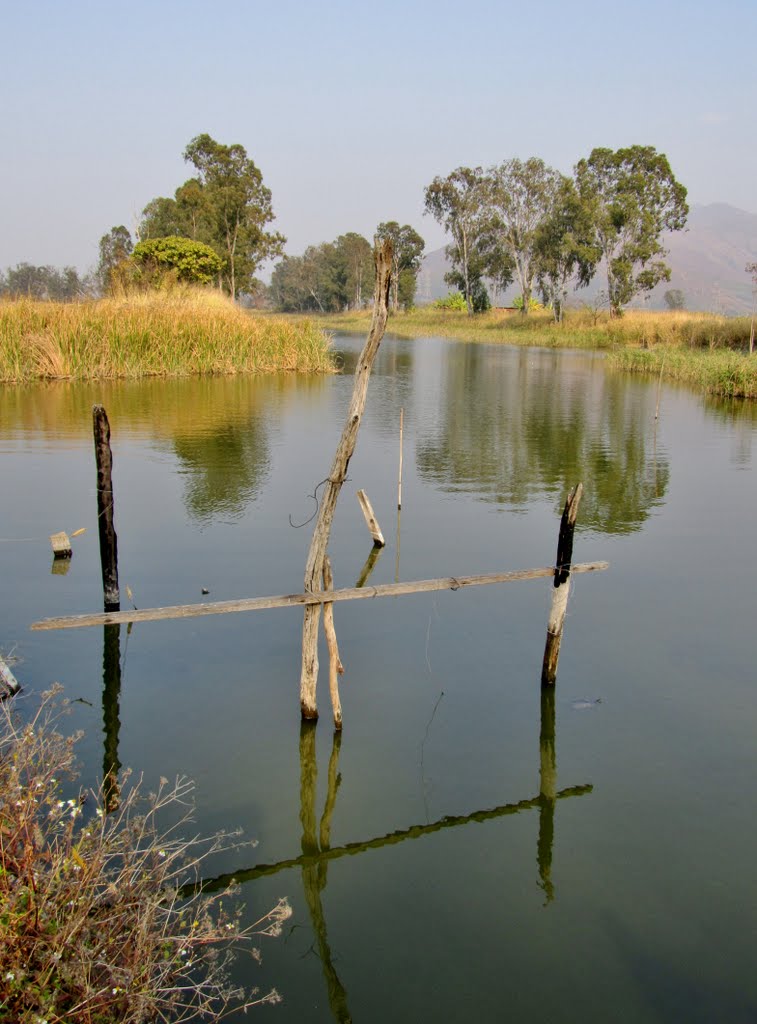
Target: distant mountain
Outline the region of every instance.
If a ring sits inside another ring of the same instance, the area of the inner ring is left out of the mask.
[[[757,261],[757,215],[720,203],[703,206],[692,206],[685,231],[668,234],[663,242],[670,253],[666,260],[672,271],[671,281],[657,286],[646,299],[637,299],[632,305],[655,309],[665,309],[664,294],[667,289],[679,289],[684,293],[686,309],[718,312],[728,315],[743,314],[751,311],[753,299],[751,281],[744,268],[747,261]],[[443,279],[449,267],[443,247],[426,255],[418,278],[417,303],[426,304],[446,295],[449,290]],[[577,304],[592,299],[605,285],[601,266],[591,285],[574,293],[570,301]],[[492,295],[492,302],[498,305],[509,305],[520,290],[513,286],[503,294]]]

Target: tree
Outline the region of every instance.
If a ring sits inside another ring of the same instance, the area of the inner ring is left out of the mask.
[[[130,232],[124,225],[111,227],[109,232],[101,237],[99,244],[99,261],[96,273],[102,291],[106,292],[112,290],[121,281],[130,256],[133,250],[133,243]]]
[[[0,273],[0,294],[16,297],[24,296],[40,300],[61,301],[71,301],[85,296],[90,291],[90,283],[86,278],[81,280],[75,267],[67,266],[61,269],[51,266],[36,266],[24,262],[8,269],[5,274]]]
[[[658,282],[670,280],[670,269],[661,258],[667,254],[660,240],[664,231],[682,230],[687,216],[686,189],[674,177],[666,157],[650,146],[633,146],[615,151],[604,148],[594,149],[588,159],[580,160],[576,168],[577,185],[582,198],[592,209],[594,241],[606,263],[609,302],[612,316],[622,315],[622,307],[638,293],[651,290]]]
[[[338,237],[335,242],[333,255],[335,258],[334,277],[341,287],[341,305],[358,310],[363,307],[363,288],[367,284],[370,293],[372,289],[374,264],[372,246],[363,236],[354,231]]]
[[[202,197],[196,212],[196,221],[204,221],[208,237],[200,240],[207,241],[224,259],[224,278],[232,298],[236,297],[237,289],[251,284],[256,270],[264,260],[281,254],[285,240],[280,234],[265,232],[265,226],[274,219],[270,190],[263,185],[262,174],[241,145],[235,144],[228,146],[218,143],[206,133],[194,138],[185,149],[184,158],[197,169],[196,187],[182,197],[188,203],[190,196]],[[182,188],[188,190],[189,182]]]
[[[601,255],[592,240],[591,212],[580,196],[572,179],[561,176],[550,211],[540,224],[535,234],[534,245],[537,267],[537,280],[544,302],[552,307],[555,323],[562,322],[564,304],[571,280],[579,286],[586,286],[592,278]]]
[[[173,273],[177,280],[188,283],[205,284],[210,283],[222,270],[222,260],[210,246],[186,237],[168,236],[139,242],[134,248],[132,255],[133,262],[146,270],[151,277],[160,279],[168,273]]]
[[[382,241],[388,239],[392,242],[392,261],[391,306],[393,312],[397,312],[402,304],[406,308],[413,305],[415,294],[417,275],[422,263],[425,243],[422,237],[409,225],[400,226],[396,220],[379,224],[376,235]]]
[[[665,291],[663,298],[668,309],[671,310],[683,310],[685,307],[685,297],[684,292],[680,289],[670,289]]]
[[[504,162],[489,172],[491,201],[495,215],[494,228],[499,241],[500,253],[505,256],[503,268],[492,266],[492,277],[503,287],[512,277],[513,267],[520,285],[523,302],[521,311],[525,316],[529,310],[532,291],[539,269],[539,229],[552,212],[563,177],[544,163],[540,158],[533,157],[524,162],[516,158]]]
[[[282,255],[284,236],[266,230],[266,226],[274,219],[270,191],[263,183],[262,174],[240,144],[228,146],[218,143],[207,134],[201,134],[191,140],[184,152],[184,159],[193,165],[198,174],[177,188],[173,198],[157,197],[144,208],[139,233],[141,240],[172,236],[187,237],[211,246],[223,261],[220,279],[233,298],[239,291],[250,291],[254,289],[256,271],[266,259]]]
[[[469,316],[474,312],[472,298],[475,284],[487,273],[492,257],[492,231],[491,214],[487,199],[487,181],[481,168],[458,167],[445,178],[437,176],[424,192],[425,212],[432,215],[452,237],[453,241],[447,248],[447,254],[453,264],[453,271],[444,277],[447,283],[458,285],[463,293]],[[505,269],[503,264],[502,273],[504,278]]]

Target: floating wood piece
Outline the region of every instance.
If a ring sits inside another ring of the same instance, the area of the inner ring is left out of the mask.
[[[402,482],[403,460],[403,438],[404,416],[404,408],[400,408],[400,414],[399,437],[399,461],[398,484],[398,501],[397,508],[401,511],[402,503]]]
[[[35,631],[85,627],[98,625],[175,619],[253,611],[284,607],[320,606],[326,603],[447,590],[457,590],[469,587],[553,577],[555,573],[553,566],[480,575],[441,578],[419,581],[409,581],[328,591],[311,591],[295,594],[135,610],[118,611],[45,619],[32,624],[31,629]],[[607,570],[610,564],[605,561],[573,565],[571,571],[575,574]]]
[[[365,491],[361,489],[357,493],[357,497],[367,525],[373,539],[375,547],[385,547],[385,540],[379,525],[371,504]]]
[[[577,514],[584,486],[580,482],[570,493],[566,501],[560,524],[552,601],[549,619],[542,671],[542,685],[551,685],[555,684],[563,629],[570,587],[571,563],[574,531]],[[573,567],[574,573],[579,567]]]
[[[323,492],[307,559],[303,583],[307,592],[315,592],[320,588],[324,562],[337,502],[357,440],[358,433],[366,401],[368,383],[373,363],[385,330],[388,313],[388,296],[391,277],[392,247],[390,240],[376,243],[374,250],[376,273],[373,316],[369,332],[355,370],[353,392],[347,416]],[[306,606],[303,621],[302,658],[300,689],[300,703],[302,718],[317,719],[316,688],[318,669],[318,630],[321,600]]]
[[[51,545],[55,559],[68,559],[72,557],[72,549],[70,539],[66,533],[62,531],[50,536]]]
[[[114,526],[114,511],[112,483],[112,453],[110,443],[110,427],[106,411],[102,405],[94,405],[93,410],[93,427],[97,475],[97,504],[104,607],[105,611],[117,611],[120,607],[120,597],[118,579],[117,537]]]
[[[0,657],[0,700],[19,692],[21,688],[20,685],[4,660]]]

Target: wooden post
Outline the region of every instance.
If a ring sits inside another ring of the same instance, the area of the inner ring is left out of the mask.
[[[330,660],[329,685],[335,730],[342,730],[342,715],[338,684],[338,675],[344,674],[344,668],[340,659],[333,617],[333,603],[324,603],[323,610],[324,633],[326,637]],[[333,577],[330,561],[327,555],[324,560],[323,572],[322,576],[324,589],[328,591],[333,590]]]
[[[562,635],[570,586],[570,577],[574,528],[584,485],[580,483],[569,493],[562,516],[559,533],[552,602],[549,619],[542,671],[542,685],[551,685],[555,684]]]
[[[374,546],[381,547],[385,546],[385,540],[371,504],[365,491],[361,489],[357,493],[357,497],[361,507],[365,520],[374,542]]]
[[[398,488],[398,502],[397,506],[398,510],[401,510],[402,504],[402,481],[403,459],[403,438],[404,416],[404,408],[401,408],[400,413],[399,442],[399,465]]]
[[[94,405],[93,410],[93,424],[95,451],[97,470],[97,501],[100,551],[103,587],[104,611],[116,611],[120,609],[120,596],[118,578],[117,538],[114,526],[114,515],[112,481],[112,454],[110,444],[110,428],[106,412],[102,405]]]
[[[369,332],[355,370],[353,393],[343,430],[323,492],[305,569],[304,586],[306,591],[313,592],[320,589],[323,567],[338,497],[347,473],[349,462],[353,454],[366,401],[368,383],[373,363],[385,330],[388,313],[388,296],[391,277],[392,247],[390,240],[376,243],[374,250],[376,273],[373,316]],[[308,605],[304,611],[300,692],[301,715],[305,720],[317,719],[316,689],[318,670],[318,628],[320,617],[320,605]]]

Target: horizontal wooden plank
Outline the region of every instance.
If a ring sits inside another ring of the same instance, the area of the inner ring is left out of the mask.
[[[212,602],[115,612],[108,612],[47,619],[32,623],[31,630],[54,630],[123,623],[153,621],[245,612],[285,607],[300,607],[308,605],[446,590],[456,590],[468,587],[521,581],[554,576],[554,567],[547,567],[487,574],[385,584],[373,586],[216,602]],[[585,573],[605,570],[610,566],[607,562],[580,563],[571,567],[571,573]]]

